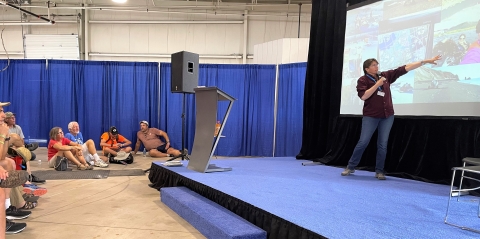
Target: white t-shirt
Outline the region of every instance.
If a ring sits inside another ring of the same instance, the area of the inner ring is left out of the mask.
[[[17,134],[23,139],[25,138],[21,127],[18,125],[14,125],[14,127],[9,128],[9,132],[10,134],[13,133]]]

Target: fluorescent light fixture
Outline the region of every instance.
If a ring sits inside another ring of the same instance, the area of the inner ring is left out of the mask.
[[[113,2],[118,3],[124,3],[128,0],[112,0]]]

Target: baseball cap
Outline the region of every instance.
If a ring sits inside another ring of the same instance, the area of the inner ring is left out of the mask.
[[[141,120],[139,124],[142,124],[143,123],[147,125],[148,127],[149,125],[148,121],[144,120],[142,122]]]
[[[109,132],[113,135],[117,135],[118,133],[118,131],[116,127],[115,126],[111,126],[109,130]]]
[[[10,105],[10,102],[0,102],[0,106],[6,106]]]
[[[8,118],[9,118],[16,115],[15,113],[10,112],[6,112],[5,114],[7,119]]]

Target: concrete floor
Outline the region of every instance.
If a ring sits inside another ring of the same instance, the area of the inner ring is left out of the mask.
[[[38,185],[48,189],[48,193],[41,197],[36,208],[32,210],[32,214],[29,218],[16,221],[27,223],[27,228],[19,234],[7,235],[7,238],[47,238],[51,239],[80,238],[144,238],[206,238],[193,227],[160,201],[159,192],[149,187],[148,173],[144,176],[109,177],[105,179],[48,180],[45,184]],[[140,152],[135,158],[135,162],[127,166],[112,164],[107,169],[113,170],[118,169],[149,168],[152,161],[161,161],[165,159],[155,159],[148,157],[143,157]],[[36,161],[31,162],[32,171],[48,168],[46,148],[38,148],[35,152],[38,159],[42,160],[41,165]],[[93,170],[102,170],[98,167]]]

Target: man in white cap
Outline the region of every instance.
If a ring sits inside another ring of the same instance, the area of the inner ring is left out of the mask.
[[[142,143],[148,152],[151,157],[168,157],[172,156],[176,157],[182,155],[182,152],[170,146],[170,140],[166,132],[160,130],[156,128],[149,128],[149,123],[144,120],[140,122],[140,131],[137,132],[137,139],[134,152],[133,153],[134,155],[138,152],[139,148]],[[160,136],[164,138],[165,142],[160,139]],[[183,153],[187,154],[186,152]]]

